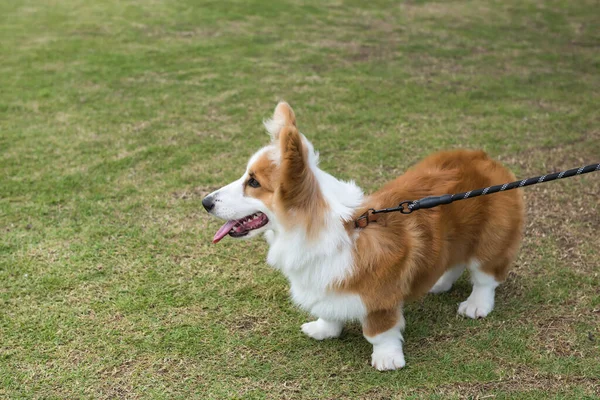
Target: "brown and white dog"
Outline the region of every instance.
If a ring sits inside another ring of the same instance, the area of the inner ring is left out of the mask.
[[[369,208],[393,207],[405,200],[459,192],[514,181],[514,175],[483,152],[462,150],[441,152],[430,156],[370,196],[366,196],[354,182],[341,181],[318,168],[318,155],[309,141],[297,130],[295,114],[286,102],[277,104],[273,118],[264,122],[272,141],[252,156],[241,178],[207,196],[201,203],[211,214],[227,221],[213,239],[214,244],[227,235],[236,238],[248,238],[264,233],[269,246],[267,262],[283,272],[290,282],[292,301],[319,319],[302,325],[301,329],[308,336],[320,340],[339,336],[346,321],[357,320],[362,323],[364,336],[373,346],[371,365],[380,370],[400,369],[405,365],[402,331],[405,325],[402,308],[405,301],[417,298],[428,292],[437,293],[448,291],[465,269],[469,269],[473,286],[471,295],[459,305],[458,313],[471,318],[483,318],[493,310],[495,289],[505,278],[519,247],[522,233],[524,209],[521,190],[505,192],[404,215],[397,213],[384,214],[364,228],[356,228],[354,221]]]

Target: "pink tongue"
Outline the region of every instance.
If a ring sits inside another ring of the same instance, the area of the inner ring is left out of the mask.
[[[237,221],[233,220],[234,221],[229,221],[226,223],[218,230],[213,239],[212,242],[214,244],[218,243],[223,237],[225,237]]]

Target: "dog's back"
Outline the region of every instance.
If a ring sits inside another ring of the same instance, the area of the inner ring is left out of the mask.
[[[409,215],[394,213],[382,215],[375,224],[371,224],[361,232],[357,240],[355,275],[347,287],[354,287],[377,308],[384,304],[396,304],[404,300],[421,296],[428,291],[445,272],[454,267],[477,263],[483,272],[492,275],[498,283],[506,278],[510,264],[516,255],[520,244],[524,210],[521,190],[514,190],[443,205],[436,208],[417,211]],[[515,176],[498,162],[491,159],[482,151],[459,150],[439,152],[428,157],[369,197],[365,202],[369,207],[378,208],[392,207],[405,200],[416,200],[423,197],[457,193],[514,181]],[[376,291],[364,289],[368,287],[380,289]],[[377,279],[378,283],[368,283],[372,279]],[[356,214],[360,215],[364,210],[360,209]]]
[[[505,279],[512,261],[515,257],[520,244],[524,219],[523,191],[519,189],[465,200],[440,207],[440,227],[444,233],[444,239],[448,245],[446,249],[441,255],[442,259],[446,258],[446,269],[458,264],[476,260],[481,264],[483,271],[492,274],[498,282]],[[516,180],[515,176],[499,162],[490,158],[482,151],[457,150],[437,153],[423,160],[415,169],[424,171],[438,169],[443,176],[445,171],[452,171],[454,178],[446,188],[446,192],[436,194],[450,194],[468,192],[472,190],[510,182]]]

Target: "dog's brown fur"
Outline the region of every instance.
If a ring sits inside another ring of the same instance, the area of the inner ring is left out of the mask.
[[[498,282],[504,280],[519,247],[524,219],[524,210],[521,189],[487,196],[479,197],[431,209],[421,210],[408,215],[397,213],[385,214],[362,230],[356,242],[354,274],[334,289],[359,294],[368,308],[368,313],[364,328],[365,335],[373,336],[389,329],[398,322],[397,305],[425,294],[447,269],[476,259],[481,263],[483,271],[493,275]],[[457,150],[441,152],[430,156],[365,200],[365,208],[358,210],[354,217],[360,216],[368,208],[384,208],[396,205],[402,201],[422,198],[428,196],[463,192],[474,189],[515,181],[515,176],[499,163],[491,159],[482,151]],[[348,222],[347,230],[354,230],[353,222]]]
[[[305,227],[308,237],[316,238],[323,223],[323,217],[328,207],[319,187],[316,178],[307,161],[307,149],[295,125],[291,124],[280,130],[279,138],[281,151],[281,177],[279,185],[277,200],[279,204],[277,209],[284,211],[279,214],[283,222],[291,225],[300,223]]]

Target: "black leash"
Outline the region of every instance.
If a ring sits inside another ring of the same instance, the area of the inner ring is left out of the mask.
[[[568,170],[508,183],[451,195],[433,196],[412,201],[408,200],[401,202],[397,207],[381,209],[369,209],[357,219],[355,221],[356,228],[363,228],[370,222],[369,218],[369,214],[376,214],[394,212],[399,212],[403,214],[409,214],[417,210],[431,208],[445,204],[449,204],[455,201],[481,196],[514,189],[541,183],[588,173],[596,171],[600,171],[600,163]]]

